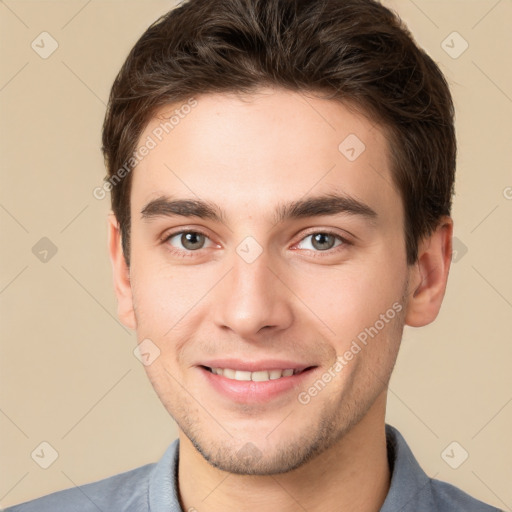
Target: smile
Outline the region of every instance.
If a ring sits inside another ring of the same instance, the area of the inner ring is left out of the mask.
[[[211,372],[215,374],[232,380],[241,381],[250,381],[261,382],[279,379],[283,377],[289,377],[296,374],[301,373],[301,371],[292,369],[280,369],[266,370],[252,371],[238,370],[227,368],[213,368],[205,367]]]

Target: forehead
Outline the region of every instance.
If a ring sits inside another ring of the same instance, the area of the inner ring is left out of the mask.
[[[150,200],[163,195],[205,199],[224,206],[228,214],[237,215],[239,207],[249,208],[254,215],[263,214],[280,202],[296,200],[308,194],[345,193],[372,205],[377,210],[400,214],[401,201],[392,181],[389,163],[389,148],[384,129],[356,111],[337,101],[324,99],[286,90],[262,89],[258,93],[243,96],[217,93],[196,96],[192,99],[161,108],[148,124],[138,142],[139,153],[143,145],[148,147],[132,174],[132,211],[139,211]]]

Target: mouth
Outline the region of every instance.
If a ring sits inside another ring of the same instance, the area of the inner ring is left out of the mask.
[[[238,360],[226,360],[224,361],[214,361],[197,365],[205,384],[218,396],[222,397],[232,403],[248,404],[253,403],[269,403],[273,400],[281,398],[278,403],[283,404],[283,400],[293,400],[293,393],[297,393],[306,386],[311,374],[321,367],[317,366],[309,366],[297,364],[289,361],[245,362]]]
[[[303,369],[291,368],[281,369],[259,370],[253,371],[230,369],[232,368],[221,368],[202,366],[204,369],[216,375],[222,376],[228,379],[238,381],[244,381],[263,382],[281,379],[284,377],[289,377],[300,374],[314,368],[314,366],[307,367]]]

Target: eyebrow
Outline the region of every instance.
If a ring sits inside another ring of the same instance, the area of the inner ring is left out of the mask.
[[[374,223],[378,216],[376,212],[368,205],[346,194],[323,194],[278,205],[274,213],[273,220],[275,224],[283,222],[287,220],[305,218],[317,216],[325,216],[345,214],[363,217]],[[148,221],[157,217],[171,217],[175,216],[194,217],[210,220],[224,224],[225,214],[221,207],[211,202],[198,199],[176,199],[166,196],[161,196],[147,203],[141,211],[141,218]]]

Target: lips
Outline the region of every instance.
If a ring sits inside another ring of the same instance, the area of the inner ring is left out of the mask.
[[[257,402],[261,403],[266,402],[297,389],[301,388],[311,372],[320,367],[289,360],[273,360],[245,361],[237,359],[221,359],[201,362],[197,366],[203,379],[218,393],[231,401],[242,403]]]

